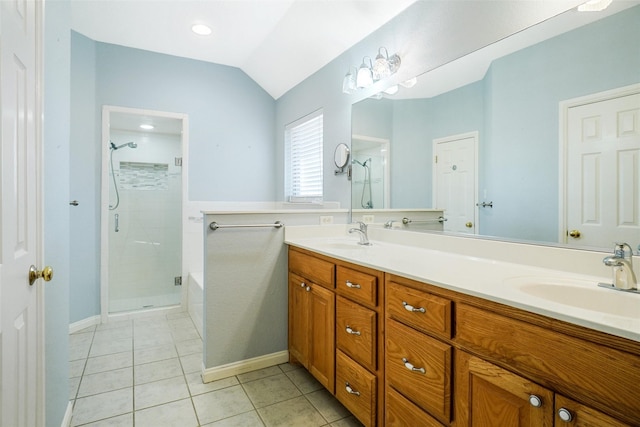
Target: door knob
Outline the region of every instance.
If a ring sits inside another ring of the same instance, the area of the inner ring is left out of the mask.
[[[473,223],[472,222],[468,222],[464,225],[468,228],[472,228],[473,227]]]
[[[53,276],[53,270],[50,266],[46,266],[43,270],[39,271],[34,265],[31,265],[29,271],[29,285],[33,285],[37,279],[42,278],[47,282],[51,280]]]
[[[568,235],[573,238],[579,238],[581,236],[581,232],[578,230],[572,230],[568,232]]]

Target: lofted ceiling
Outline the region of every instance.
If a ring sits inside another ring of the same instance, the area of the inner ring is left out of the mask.
[[[150,0],[71,0],[71,25],[73,30],[97,41],[231,66],[241,69],[276,99],[396,16],[417,0]],[[213,31],[210,36],[198,36],[191,31],[191,26],[197,23],[207,24]]]

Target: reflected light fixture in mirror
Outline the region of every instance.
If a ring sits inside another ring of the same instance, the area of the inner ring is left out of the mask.
[[[364,57],[361,65],[359,69],[358,68],[356,83],[357,88],[366,88],[372,85],[374,81],[373,76],[372,65],[370,57]],[[369,58],[369,66],[366,65],[365,60]]]
[[[144,130],[150,130],[154,129],[154,126],[150,124],[141,124],[139,127]]]
[[[579,6],[578,6],[577,10],[581,12],[596,12],[601,11],[607,8],[612,2],[612,0],[590,0],[585,3]]]

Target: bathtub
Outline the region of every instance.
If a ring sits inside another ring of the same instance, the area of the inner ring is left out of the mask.
[[[199,272],[190,272],[188,280],[188,311],[201,337],[203,337],[203,273]]]

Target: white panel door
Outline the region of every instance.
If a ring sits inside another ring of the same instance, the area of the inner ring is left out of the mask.
[[[434,209],[444,209],[444,231],[475,234],[477,229],[476,185],[477,179],[477,132],[434,140]]]
[[[567,183],[567,215],[568,239],[582,245],[606,248],[612,247],[614,242],[627,242],[636,246],[640,241],[640,93],[620,97],[573,107],[568,110]],[[579,231],[580,236],[571,236],[573,230]]]
[[[39,56],[42,3],[34,1],[19,0],[15,1],[0,1],[0,94],[2,150],[0,156],[2,165],[0,190],[2,203],[0,213],[1,234],[0,273],[1,389],[1,426],[13,427],[42,425],[42,396],[39,387],[40,363],[41,311],[39,303],[39,284],[30,285],[28,272],[31,265],[39,265],[41,252],[38,204],[40,189],[38,167],[41,110],[39,93],[41,77]]]

